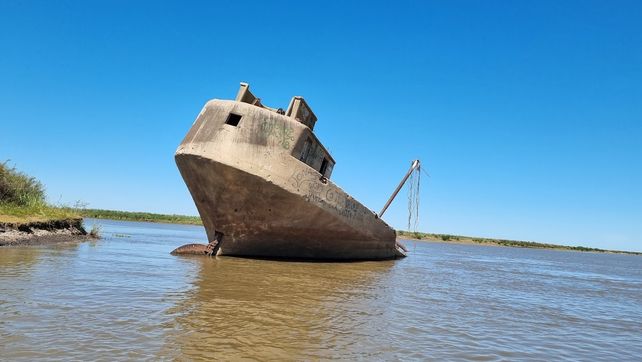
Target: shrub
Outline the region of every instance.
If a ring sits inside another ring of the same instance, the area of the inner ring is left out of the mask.
[[[17,170],[13,167],[9,167],[6,162],[0,164],[0,203],[13,204],[19,206],[36,206],[45,204],[45,194],[44,187],[40,181]]]
[[[100,238],[101,230],[102,230],[102,226],[94,223],[89,233],[90,236],[94,238]]]

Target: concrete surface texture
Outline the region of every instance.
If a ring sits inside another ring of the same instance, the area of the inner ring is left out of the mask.
[[[335,161],[312,132],[316,117],[302,97],[294,97],[287,111],[266,107],[250,92],[247,84],[242,83],[236,100],[212,100],[206,104],[175,153],[176,162],[200,214],[211,242],[219,237],[216,255],[318,259],[386,259],[400,256],[395,240],[395,231],[368,209],[329,180]]]

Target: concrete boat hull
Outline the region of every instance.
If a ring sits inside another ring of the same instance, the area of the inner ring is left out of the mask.
[[[401,255],[396,246],[396,233],[373,212],[351,197],[311,166],[301,161],[297,156],[302,152],[304,140],[314,137],[308,127],[285,116],[242,102],[215,100],[208,102],[176,152],[176,163],[200,213],[210,241],[214,240],[216,232],[224,234],[216,255],[248,256],[253,257],[350,260],[369,259],[390,259]],[[226,124],[231,114],[239,115],[241,120],[237,125]]]

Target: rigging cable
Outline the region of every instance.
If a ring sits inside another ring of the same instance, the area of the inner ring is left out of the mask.
[[[419,167],[411,174],[409,182],[408,193],[408,232],[417,232],[419,216],[420,190],[421,166],[417,166]]]

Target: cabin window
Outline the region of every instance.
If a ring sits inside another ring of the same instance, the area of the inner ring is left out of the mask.
[[[230,113],[227,118],[226,122],[224,123],[237,127],[242,117],[241,115]]]
[[[300,157],[300,161],[306,162],[307,159],[309,155],[311,146],[312,140],[308,137],[305,142],[303,146],[302,152]]]
[[[326,170],[328,166],[328,159],[326,158],[324,158],[321,165],[319,172],[323,175],[325,175]]]
[[[329,178],[332,173],[334,165],[334,163],[333,162],[329,162],[325,172],[324,175],[325,176]]]

